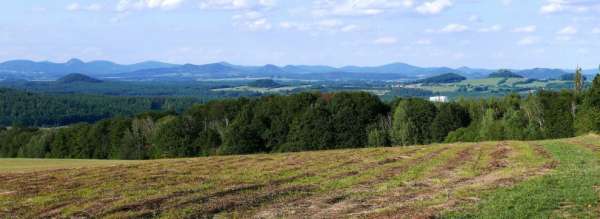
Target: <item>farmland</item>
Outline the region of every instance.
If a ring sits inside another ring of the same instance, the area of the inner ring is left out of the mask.
[[[597,218],[600,212],[598,187],[600,183],[600,135],[587,135],[576,138],[528,142],[514,141],[444,144],[420,146],[358,149],[276,154],[265,154],[130,162],[110,161],[103,163],[81,160],[65,162],[58,160],[34,160],[37,164],[29,168],[17,169],[25,160],[0,160],[1,166],[16,166],[0,170],[0,218],[65,217],[84,217],[134,218],[143,217],[188,218],[220,216],[229,217],[246,217],[251,216],[267,218],[292,217],[428,217],[432,216],[453,217],[578,217]],[[53,168],[45,168],[43,162],[53,163]]]
[[[71,168],[92,167],[97,167],[118,165],[127,164],[138,163],[134,161],[120,161],[98,160],[88,160],[66,159],[30,159],[4,158],[0,160],[0,173],[11,173],[18,172],[39,171],[46,170],[67,169]]]

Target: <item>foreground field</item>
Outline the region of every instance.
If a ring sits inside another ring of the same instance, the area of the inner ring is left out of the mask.
[[[89,167],[102,167],[118,165],[125,164],[129,164],[142,163],[139,161],[123,161],[101,160],[60,160],[38,159],[0,159],[0,174],[4,173],[13,172],[26,172],[31,171],[52,170],[61,169]]]
[[[541,217],[599,217],[600,167],[599,159],[600,137],[595,134],[571,139],[533,142],[491,142],[460,144],[449,144],[395,148],[381,148],[267,155],[235,156],[119,163],[102,166],[90,166],[74,169],[22,169],[17,172],[0,170],[0,218],[79,217],[137,218],[142,217],[184,218],[211,217],[215,216],[272,218],[289,217],[311,218],[354,217],[380,218],[391,217],[409,218],[422,217],[481,217],[514,218]],[[23,160],[0,160],[4,165]],[[71,163],[61,168],[73,168]]]

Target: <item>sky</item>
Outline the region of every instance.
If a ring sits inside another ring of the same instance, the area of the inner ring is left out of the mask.
[[[19,59],[64,62],[71,58],[79,58],[85,61],[106,60],[127,64],[150,60],[183,64],[188,63],[201,64],[225,61],[236,64],[249,65],[274,64],[278,65],[297,64],[343,66],[350,65],[371,66],[399,62],[422,66],[505,68],[555,67],[572,69],[579,65],[585,68],[596,68],[600,62],[600,0],[24,0],[20,1],[3,1],[0,10],[0,61]]]

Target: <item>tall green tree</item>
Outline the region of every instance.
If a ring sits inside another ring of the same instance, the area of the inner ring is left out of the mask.
[[[437,110],[434,104],[428,101],[420,99],[407,99],[400,102],[394,112],[392,136],[395,144],[404,145],[404,146],[418,144],[427,144],[431,142],[431,125],[436,117]]]
[[[484,115],[483,119],[481,124],[479,133],[480,133],[479,139],[482,140],[503,140],[504,138],[504,127],[500,120],[496,117],[497,113],[493,108],[489,108]]]
[[[576,120],[575,125],[578,134],[585,134],[589,132],[600,132],[600,71],[592,82],[592,86],[584,96],[584,99],[582,108],[579,112]]]
[[[446,137],[450,132],[469,125],[470,123],[470,118],[467,110],[458,104],[454,103],[444,103],[439,106],[439,110],[431,126],[431,138],[433,142],[440,142],[444,141]]]
[[[254,104],[244,106],[244,107],[240,113],[228,128],[225,133],[223,145],[218,153],[225,154],[247,154],[252,153],[265,152],[266,150],[264,139],[261,136],[261,132],[266,128],[262,122],[254,119]]]
[[[314,150],[318,150],[334,148],[336,144],[335,140],[336,138],[331,118],[331,114],[323,104],[318,104],[309,109],[299,117],[295,119],[291,126],[291,128],[287,143],[283,145],[280,151],[293,151]]]
[[[361,147],[365,146],[367,143],[367,137],[366,128],[377,119],[379,115],[385,113],[386,107],[377,96],[364,92],[356,92],[352,93],[348,92],[342,92],[338,93],[335,93],[329,105],[332,113],[332,124],[334,129],[336,146],[340,148]]]

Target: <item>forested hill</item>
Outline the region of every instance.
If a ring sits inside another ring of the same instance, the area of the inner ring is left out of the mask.
[[[461,75],[453,73],[446,73],[448,74],[443,74],[416,81],[415,83],[453,83],[460,82],[466,80],[467,80],[467,78]]]
[[[153,97],[121,97],[94,95],[58,94],[54,95],[25,92],[11,89],[6,89],[0,88],[0,125],[47,126],[59,126],[82,122],[95,122],[100,120],[117,116],[132,116],[141,113],[151,111],[182,111],[202,101],[194,98],[175,98]]]
[[[60,78],[56,81],[59,83],[101,83],[102,81],[83,74],[75,73],[73,73]]]
[[[133,117],[108,119],[92,124],[81,124],[59,129],[34,129],[17,127],[0,132],[0,157],[94,158],[99,159],[146,159],[201,156],[220,154],[242,154],[352,148],[371,146],[414,145],[441,142],[467,142],[493,140],[530,140],[572,137],[578,134],[600,131],[600,77],[596,77],[590,89],[565,90],[557,92],[543,90],[529,96],[511,95],[499,99],[465,100],[454,103],[434,103],[420,99],[399,99],[389,104],[383,103],[377,96],[362,92],[316,93],[303,93],[286,96],[270,96],[253,99],[218,100],[192,107],[180,115],[150,114]],[[10,112],[17,113],[21,110],[36,109],[29,106],[21,106]],[[67,101],[48,97],[36,101]],[[19,98],[30,98],[24,93]],[[69,112],[66,108],[58,112]]]
[[[524,77],[520,75],[512,72],[508,70],[500,70],[496,72],[489,75],[488,78],[522,78]]]

